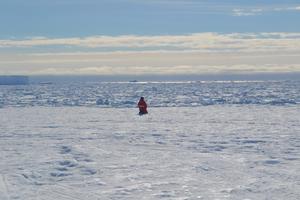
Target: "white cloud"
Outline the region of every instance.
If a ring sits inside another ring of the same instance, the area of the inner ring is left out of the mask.
[[[0,48],[19,48],[24,49],[34,47],[38,47],[41,49],[57,49],[57,47],[66,48],[70,50],[75,49],[96,50],[94,49],[106,51],[110,48],[114,50],[143,51],[147,49],[152,49],[153,51],[166,50],[194,50],[206,52],[231,51],[262,51],[285,50],[300,50],[300,33],[237,33],[227,34],[209,33],[201,33],[186,35],[168,35],[146,36],[129,35],[117,36],[94,36],[82,38],[35,38],[23,40],[0,40]]]
[[[53,53],[41,54],[22,54],[0,55],[0,74],[82,74],[117,75],[162,74],[195,74],[218,73],[235,73],[280,72],[300,72],[300,52],[280,52],[276,51],[272,52],[217,52],[213,53],[209,52],[185,51],[153,51],[149,52],[119,52],[89,53],[85,52],[81,53],[63,53],[57,54]]]
[[[261,15],[266,13],[275,12],[281,12],[296,11],[300,11],[300,6],[285,6],[277,7],[267,6],[263,6],[265,7],[249,8],[248,7],[242,8],[238,8],[232,9],[232,15],[235,16],[239,17],[244,16],[252,16]]]
[[[107,75],[126,74],[192,74],[215,73],[228,73],[283,72],[300,72],[300,33],[269,32],[271,33],[233,33],[229,34],[209,33],[202,33],[187,35],[139,36],[132,35],[126,36],[97,36],[82,38],[59,38],[53,39],[41,37],[24,40],[0,40],[0,50],[10,49],[5,53],[0,54],[0,74],[103,74]],[[39,49],[35,52],[31,53],[34,49]],[[107,48],[115,48],[112,50],[107,50]],[[16,54],[12,51],[21,52]],[[60,48],[60,52],[56,51]]]
[[[288,10],[300,11],[300,6],[296,6],[298,7],[290,7]]]
[[[233,9],[232,14],[234,16],[251,16],[260,15],[264,10],[260,8],[255,8],[257,9]]]

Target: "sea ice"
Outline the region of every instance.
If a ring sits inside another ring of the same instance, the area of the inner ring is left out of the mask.
[[[129,108],[65,107],[4,107],[0,109],[0,150],[1,154],[0,173],[0,200],[19,199],[23,200],[42,199],[55,199],[59,200],[70,199],[86,200],[107,199],[262,199],[294,200],[300,199],[300,105],[279,106],[267,105],[214,105],[195,107],[149,108],[149,115],[137,116],[137,109]]]

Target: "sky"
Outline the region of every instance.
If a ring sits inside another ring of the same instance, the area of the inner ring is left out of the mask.
[[[168,75],[239,74],[276,73],[300,73],[300,0],[253,0],[249,1],[239,0],[93,0],[0,0],[0,75],[148,75]]]

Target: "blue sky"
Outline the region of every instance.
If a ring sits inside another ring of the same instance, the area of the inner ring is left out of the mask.
[[[0,3],[0,37],[3,39],[14,37],[18,38],[38,36],[59,37],[101,35],[119,35],[136,34],[141,35],[182,34],[204,32],[223,32],[227,33],[236,32],[300,32],[300,10],[295,9],[300,6],[300,1],[291,0],[281,1],[276,0],[248,1],[216,1],[212,0],[208,1],[196,0],[25,0],[2,0]],[[236,16],[233,11],[239,9],[249,14],[254,9],[263,9],[262,11],[246,16]],[[279,11],[275,11],[275,9],[283,9]]]
[[[65,74],[100,74],[131,73],[141,74],[222,73],[287,72],[300,72],[300,63],[299,59],[300,45],[300,0],[264,0],[258,1],[226,0],[222,1],[210,0],[25,0],[0,0],[0,74],[50,74],[54,73]],[[143,56],[137,62],[136,56]]]

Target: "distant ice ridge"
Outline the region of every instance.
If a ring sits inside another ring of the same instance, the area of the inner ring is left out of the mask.
[[[19,107],[42,106],[77,106],[100,107],[135,107],[140,96],[144,96],[150,107],[193,107],[210,105],[235,104],[277,105],[288,105],[300,103],[300,81],[235,81],[229,82],[212,81],[210,82],[132,82],[128,83],[116,82],[112,83],[102,82],[55,84],[36,84],[8,86],[0,86],[0,107]]]
[[[0,74],[0,85],[25,85],[29,83],[29,80],[27,76],[1,76]]]

